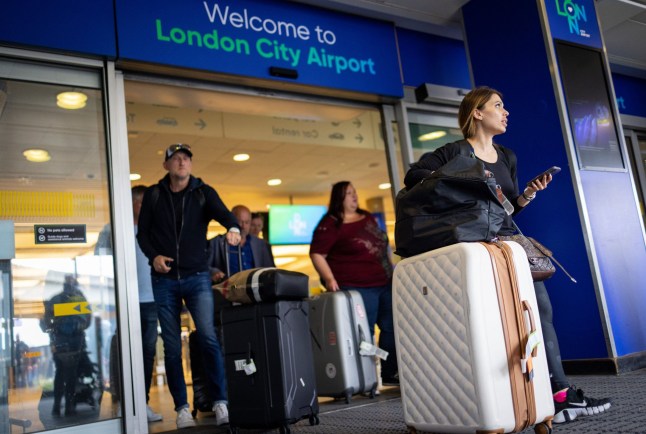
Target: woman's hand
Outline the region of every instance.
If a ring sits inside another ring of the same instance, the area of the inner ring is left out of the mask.
[[[552,174],[547,174],[542,177],[536,180],[527,186],[524,192],[526,196],[532,196],[538,191],[546,189],[548,184],[552,181]]]
[[[325,286],[327,291],[331,292],[335,292],[340,290],[340,288],[337,282],[333,277],[332,279],[326,280],[325,281]]]

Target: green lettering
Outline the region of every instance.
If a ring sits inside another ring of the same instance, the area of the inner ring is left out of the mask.
[[[170,41],[170,38],[162,34],[162,27],[161,20],[157,19],[156,21],[157,39],[163,41]]]
[[[307,63],[308,65],[313,64],[315,64],[319,66],[323,66],[321,62],[321,59],[315,47],[310,47],[308,55]]]
[[[219,45],[218,41],[219,41],[217,30],[213,30],[212,34],[208,34],[204,35],[203,41],[205,46],[210,49],[219,49]]]

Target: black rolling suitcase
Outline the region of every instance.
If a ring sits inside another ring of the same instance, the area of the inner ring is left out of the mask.
[[[230,431],[236,434],[239,428],[263,429],[279,428],[281,433],[290,433],[290,425],[303,419],[308,419],[311,425],[319,424],[317,395],[308,317],[309,309],[307,301],[279,301],[230,307],[222,311],[222,334],[228,391]]]

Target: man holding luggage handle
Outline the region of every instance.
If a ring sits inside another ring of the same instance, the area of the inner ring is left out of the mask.
[[[231,210],[237,220],[241,233],[240,249],[242,268],[241,270],[238,259],[239,249],[225,248],[225,243],[222,242],[223,235],[218,235],[209,241],[209,258],[208,263],[211,270],[211,277],[214,282],[218,282],[227,277],[240,271],[258,267],[276,267],[271,249],[267,242],[250,233],[251,221],[251,212],[248,207],[241,205],[236,205]],[[227,276],[227,259],[225,255],[228,255],[230,271],[230,275]]]
[[[213,188],[191,175],[193,154],[189,145],[176,143],[166,150],[163,166],[168,174],[145,192],[141,210],[137,238],[141,248],[150,261],[154,296],[157,303],[164,348],[167,379],[177,414],[177,428],[196,426],[190,413],[182,364],[180,315],[184,301],[195,323],[206,365],[213,368],[207,371],[215,401],[213,405],[217,425],[229,423],[224,361],[214,322],[213,296],[205,243],[208,224],[213,218],[227,228],[226,241],[233,246],[240,242],[240,231],[234,215],[227,208]]]

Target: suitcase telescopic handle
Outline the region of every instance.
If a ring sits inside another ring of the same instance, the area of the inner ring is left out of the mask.
[[[231,277],[230,265],[229,250],[229,245],[224,236],[222,240],[225,255],[226,273],[227,278]],[[239,267],[239,271],[243,271],[242,262],[242,256],[241,247],[239,243],[237,246],[238,259]]]
[[[531,306],[527,300],[523,300],[522,305],[523,311],[527,312],[530,324],[530,328],[529,332],[530,334],[536,331],[536,325],[534,317],[533,310]],[[537,352],[537,348],[533,348],[535,349],[532,352],[532,356],[536,358]]]

